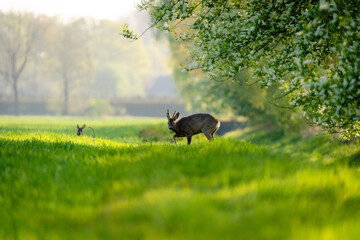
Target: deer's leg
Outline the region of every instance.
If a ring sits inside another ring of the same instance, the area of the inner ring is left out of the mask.
[[[173,138],[175,144],[177,144],[176,141],[176,135],[174,135]]]
[[[211,138],[214,139],[214,135],[218,129],[217,129],[213,130],[213,132],[211,134]]]
[[[211,139],[211,134],[208,132],[204,132],[204,135],[208,138],[206,139],[211,140],[212,138]]]
[[[217,131],[218,130],[220,125],[216,125],[218,126],[213,130],[212,131],[211,136],[213,140],[214,138],[214,136]]]
[[[192,136],[188,136],[187,139],[188,145],[190,145],[192,138]]]

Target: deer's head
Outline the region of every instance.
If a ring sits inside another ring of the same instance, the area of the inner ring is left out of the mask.
[[[170,117],[169,110],[167,110],[168,126],[169,130],[171,131],[175,129],[176,121],[179,117],[179,112],[175,113],[177,112],[175,110],[173,114],[171,118],[171,115]]]
[[[77,136],[79,136],[83,135],[83,129],[87,126],[85,124],[81,127],[80,128],[78,124],[77,127]]]

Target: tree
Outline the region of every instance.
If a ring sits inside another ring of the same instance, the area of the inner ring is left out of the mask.
[[[234,81],[221,79],[217,79],[209,80],[209,76],[205,73],[199,70],[187,71],[182,71],[180,65],[185,64],[188,53],[184,45],[178,41],[171,41],[171,46],[174,64],[174,77],[178,90],[186,102],[189,109],[197,111],[211,111],[217,115],[226,117],[243,116],[247,118],[250,126],[263,127],[267,129],[272,129],[276,128],[280,131],[285,132],[297,133],[303,129],[305,121],[302,118],[300,112],[288,107],[289,98],[285,96],[281,96],[277,85],[273,85],[267,88],[259,88],[257,83],[245,86],[239,85],[236,81],[243,82],[247,81],[251,82],[256,82],[245,70],[235,76]]]
[[[92,63],[90,53],[88,46],[88,30],[86,21],[82,19],[78,19],[67,24],[58,24],[54,34],[56,39],[51,42],[55,43],[52,47],[52,55],[56,61],[54,62],[55,70],[60,77],[62,81],[63,96],[64,100],[63,107],[63,115],[67,115],[69,112],[69,103],[70,93],[83,88],[80,84],[90,77]]]
[[[145,95],[146,86],[156,77],[149,74],[153,72],[149,50],[144,41],[137,41],[129,44],[129,40],[124,39],[119,36],[118,32],[123,23],[104,20],[94,22],[91,27],[91,37],[90,41],[91,49],[91,54],[94,60],[95,80],[91,87],[90,91],[94,96],[106,98],[121,97],[141,97]]]
[[[39,18],[37,18],[31,14],[25,13],[7,13],[7,14],[0,12],[0,73],[7,82],[11,84],[14,95],[15,107],[15,113],[19,115],[19,103],[18,84],[20,77],[24,70],[30,58],[33,58],[35,42],[39,40],[40,26],[39,28],[40,23]]]
[[[256,0],[251,1],[231,0],[186,0],[162,1],[149,0],[139,5],[139,10],[148,10],[151,17],[151,26],[174,33],[178,40],[192,42],[191,52],[192,62],[188,65],[188,70],[201,69],[209,74],[212,79],[229,79],[236,81],[237,75],[246,69],[264,89],[276,85],[280,86],[281,94],[290,98],[290,106],[300,108],[305,112],[305,117],[333,133],[340,132],[346,139],[353,135],[360,136],[360,80],[359,76],[360,54],[360,17],[359,0],[342,1],[338,0],[302,0],[298,1],[286,0]],[[176,28],[184,21],[188,24],[188,31],[177,35]],[[139,38],[125,25],[123,31],[125,37],[136,39]],[[248,82],[237,82],[242,85]]]

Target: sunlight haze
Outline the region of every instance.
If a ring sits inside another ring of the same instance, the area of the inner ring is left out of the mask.
[[[136,4],[140,3],[140,0],[104,0],[100,1],[70,0],[52,1],[46,0],[2,0],[0,3],[0,10],[5,11],[26,11],[53,16],[57,15],[65,19],[77,17],[92,17],[98,19],[103,19],[118,20],[128,15],[132,12],[136,11]]]

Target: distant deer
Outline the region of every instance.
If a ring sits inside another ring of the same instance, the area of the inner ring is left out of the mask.
[[[77,126],[77,136],[82,136],[83,134],[83,129],[87,126],[85,124],[80,128],[78,124]]]
[[[210,114],[200,113],[181,118],[179,121],[175,121],[179,118],[179,112],[174,112],[172,118],[170,115],[167,109],[168,126],[170,130],[176,133],[173,138],[176,145],[176,137],[187,137],[187,141],[190,146],[192,136],[200,133],[204,133],[208,140],[214,140],[214,135],[220,126],[220,121],[211,115]]]

